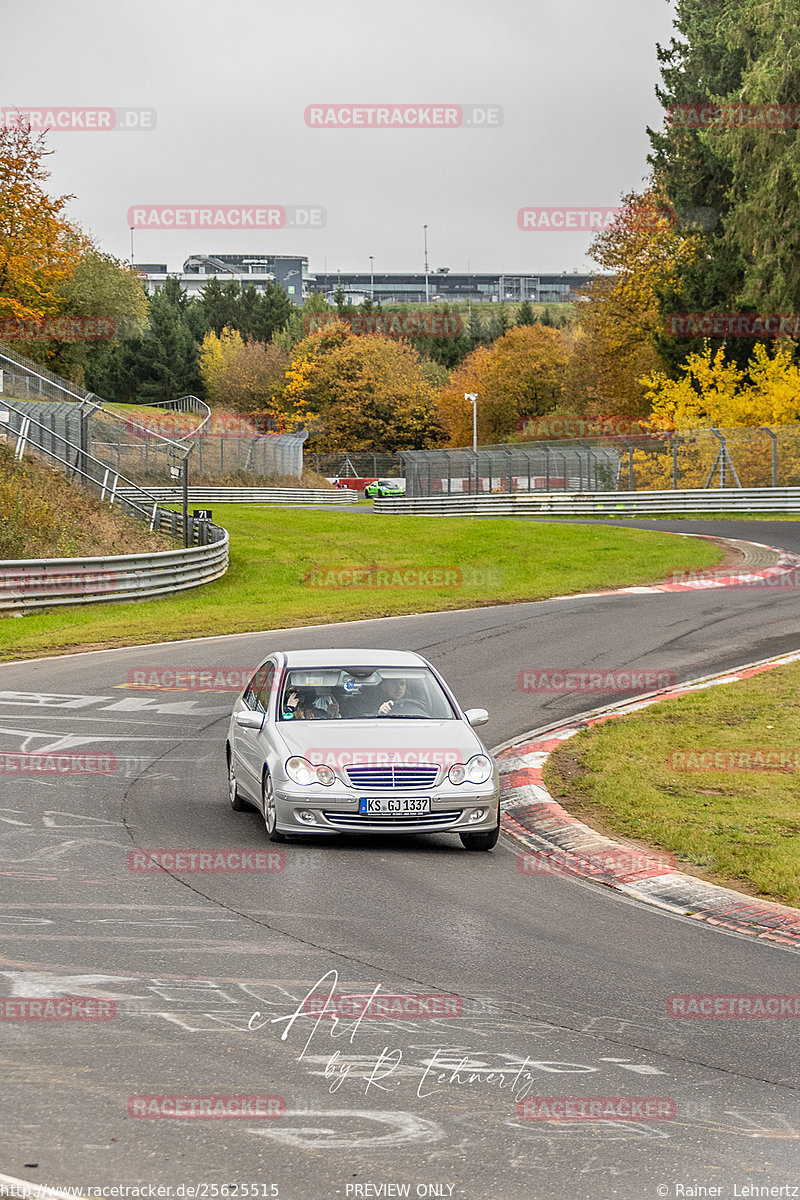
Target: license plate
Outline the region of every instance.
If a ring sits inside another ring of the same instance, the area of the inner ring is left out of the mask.
[[[359,813],[367,815],[373,814],[396,815],[426,813],[430,812],[430,797],[416,797],[408,798],[388,797],[366,798],[361,797],[359,801]]]

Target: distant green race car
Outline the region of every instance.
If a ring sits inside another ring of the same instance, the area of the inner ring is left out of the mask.
[[[404,480],[394,479],[380,479],[369,484],[364,488],[366,498],[389,497],[405,496],[405,484]]]

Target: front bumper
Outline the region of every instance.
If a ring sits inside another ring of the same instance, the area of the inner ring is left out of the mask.
[[[275,790],[278,829],[282,832],[316,834],[342,832],[374,833],[483,832],[495,828],[498,818],[499,786],[491,783],[481,786],[473,786],[468,792],[463,789],[452,789],[438,796],[432,789],[428,794],[431,800],[430,812],[422,814],[361,814],[358,810],[361,797],[386,799],[387,791],[346,795],[341,794],[321,795],[322,788],[304,790],[299,787],[283,787]],[[391,798],[418,797],[419,793],[399,792]],[[484,816],[476,820],[471,817],[480,808]],[[313,815],[313,820],[301,817],[300,813]]]

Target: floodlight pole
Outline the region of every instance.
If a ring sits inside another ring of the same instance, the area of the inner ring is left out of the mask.
[[[464,393],[465,400],[470,400],[472,404],[473,420],[473,452],[477,454],[477,403],[478,395],[474,393]]]

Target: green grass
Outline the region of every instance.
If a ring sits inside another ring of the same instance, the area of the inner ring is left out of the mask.
[[[604,723],[572,737],[549,758],[544,777],[552,793],[573,813],[589,823],[675,854],[682,869],[750,893],[795,905],[800,904],[800,799],[797,792],[800,767],[800,665],[791,664],[748,679],[657,704],[637,714]],[[673,759],[675,752],[711,750],[750,751],[791,750],[798,770],[686,770],[687,759]]]
[[[129,604],[77,606],[0,621],[0,659],[29,657],[84,647],[111,646],[408,613],[475,607],[662,579],[669,571],[715,566],[723,554],[713,543],[646,531],[538,525],[450,518],[376,516],[370,514],[214,505],[214,519],[231,533],[231,566],[222,580],[172,597]],[[324,583],[330,571],[370,567],[384,570],[405,569],[450,571],[450,586],[360,587],[311,586],[303,578],[316,569]]]

